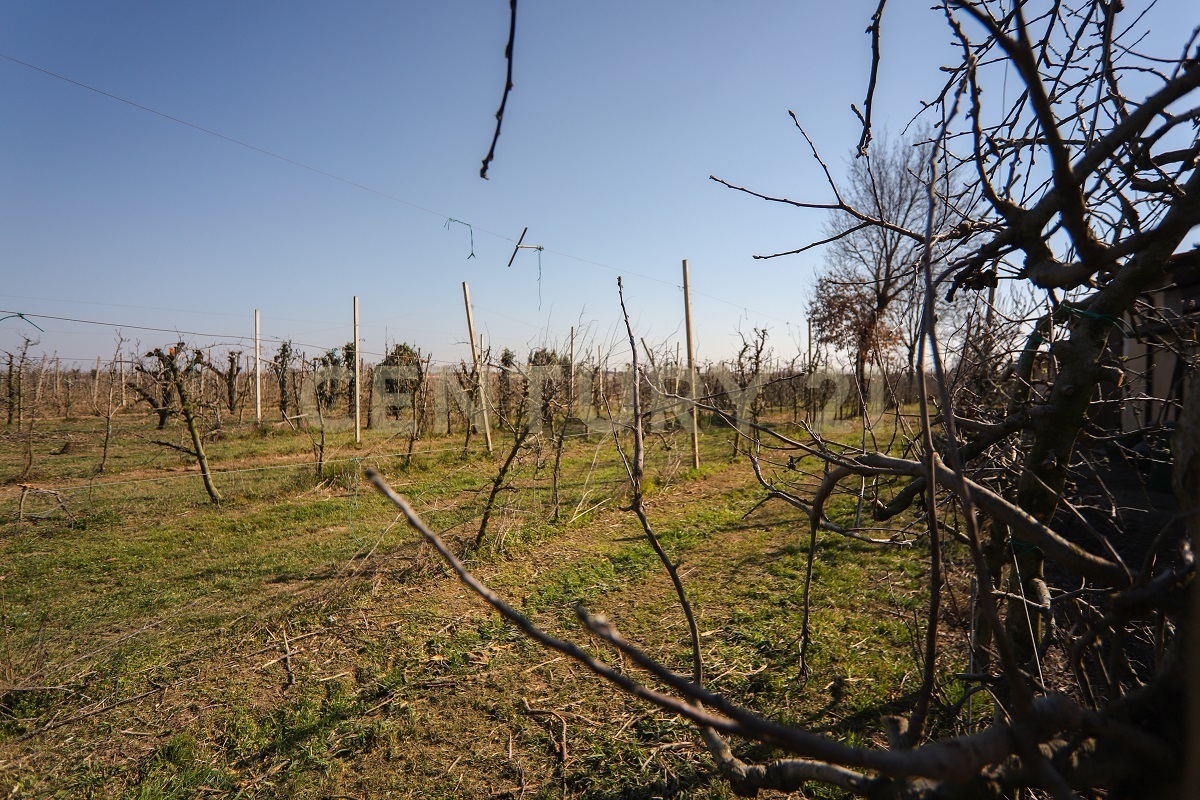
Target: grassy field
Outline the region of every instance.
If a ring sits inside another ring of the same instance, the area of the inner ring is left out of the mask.
[[[399,455],[406,443],[384,431],[367,431],[359,447],[347,428],[331,430],[325,472],[318,480],[308,438],[285,429],[233,428],[208,446],[223,504],[211,504],[189,459],[150,440],[181,438],[179,426],[160,433],[142,415],[122,415],[107,471],[96,476],[103,427],[96,419],[38,422],[31,487],[20,510],[21,445],[10,428],[0,446],[0,797],[626,798],[731,796],[689,726],[600,684],[577,666],[530,643],[463,587],[361,477],[365,466],[377,467],[429,522],[465,552],[471,548],[488,491],[508,445],[501,435],[490,458],[476,438],[465,456],[461,437],[423,441],[408,467]],[[927,560],[924,548],[880,548],[823,533],[816,552],[811,673],[801,675],[797,657],[808,521],[782,504],[765,503],[746,458],[730,460],[729,433],[712,429],[702,436],[704,467],[692,471],[684,435],[650,437],[648,511],[669,552],[679,561],[700,620],[711,686],[770,716],[859,742],[878,740],[877,716],[903,709],[919,683],[918,628]],[[623,667],[578,628],[573,605],[606,615],[628,636],[674,669],[689,670],[688,630],[665,575],[630,514],[619,509],[629,495],[611,438],[570,441],[563,457],[559,522],[552,521],[552,444],[542,441],[522,453],[483,542],[466,560],[475,573],[546,629],[584,644]],[[853,496],[836,496],[829,512],[835,520],[853,516]],[[770,753],[741,747],[752,758]]]

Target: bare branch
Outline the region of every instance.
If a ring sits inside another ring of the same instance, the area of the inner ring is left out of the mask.
[[[486,180],[489,164],[494,158],[496,146],[500,135],[504,112],[509,95],[513,87],[513,62],[515,31],[517,16],[517,0],[509,0],[510,6],[510,29],[505,54],[507,64],[506,73],[506,81],[500,105],[496,113],[496,126],[489,150],[482,163],[480,177]]]
[[[1130,585],[1131,576],[1125,567],[1089,553],[1077,545],[1063,538],[1018,506],[978,483],[964,478],[962,488],[955,477],[959,474],[942,463],[938,459],[936,474],[938,482],[962,495],[968,494],[986,512],[1014,529],[1021,538],[1034,544],[1061,563],[1099,582],[1101,586],[1118,587]],[[885,468],[916,476],[923,476],[924,467],[920,463],[877,454],[860,456],[857,462],[872,468]]]
[[[861,223],[839,233],[824,239],[809,244],[794,250],[767,255],[753,255],[752,257],[757,260],[763,260],[775,258],[783,256],[799,254],[818,247],[837,241],[853,234],[870,226],[873,223],[867,222],[861,222]]]
[[[852,106],[852,108],[861,120],[863,128],[857,148],[858,157],[866,155],[872,138],[871,123],[874,93],[876,88],[880,59],[881,22],[887,0],[880,0],[878,7],[872,17],[866,32],[870,34],[872,39],[872,58],[869,82],[863,112]]]

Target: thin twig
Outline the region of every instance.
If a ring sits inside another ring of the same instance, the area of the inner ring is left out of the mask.
[[[866,155],[872,138],[872,125],[871,121],[874,95],[877,83],[880,57],[881,21],[887,0],[880,0],[879,4],[871,19],[871,23],[866,30],[872,36],[872,61],[867,93],[862,113],[852,104],[852,108],[862,123],[862,131],[857,148],[857,153],[859,157]]]
[[[492,141],[489,150],[482,163],[480,177],[486,180],[489,164],[493,160],[498,139],[500,135],[504,112],[509,95],[513,87],[513,57],[517,11],[517,0],[510,0],[510,27],[508,40],[505,50],[505,55],[507,63],[506,82],[500,105],[496,114],[496,125]]]

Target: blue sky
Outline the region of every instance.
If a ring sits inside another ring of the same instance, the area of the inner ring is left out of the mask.
[[[849,103],[862,103],[870,61],[868,24],[875,2],[556,2],[521,0],[514,83],[489,181],[478,178],[503,86],[509,5],[504,1],[272,3],[54,2],[0,2],[0,53],[375,190],[365,190],[171,121],[0,57],[0,255],[4,265],[0,309],[119,323],[125,336],[153,346],[174,338],[139,326],[218,334],[186,337],[194,344],[234,343],[252,333],[252,309],[262,309],[263,334],[331,348],[350,340],[351,296],[361,296],[363,350],[381,353],[385,338],[413,342],[443,361],[466,354],[461,281],[470,282],[478,325],[495,349],[565,342],[569,326],[581,323],[608,341],[619,319],[615,280],[622,273],[637,332],[653,344],[683,340],[680,260],[690,261],[700,358],[721,358],[733,350],[737,329],[768,325],[777,354],[787,358],[801,346],[805,304],[820,253],[761,262],[750,256],[793,248],[819,237],[823,214],[768,204],[718,186],[709,174],[771,194],[826,201],[830,193],[786,111],[793,108],[835,172],[841,173],[859,131]],[[948,32],[937,14],[918,6],[888,8],[876,124],[897,133],[944,78],[935,67],[950,55]],[[112,351],[114,328],[40,319],[42,348],[68,359],[92,359]],[[0,324],[0,349],[12,350],[31,327],[13,318]],[[507,269],[515,238],[528,225],[527,244],[542,245],[540,287],[537,251],[523,250]]]

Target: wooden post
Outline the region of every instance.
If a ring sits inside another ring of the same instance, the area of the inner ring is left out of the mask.
[[[479,378],[479,393],[485,430],[485,440],[490,442],[491,438],[490,431],[490,417],[487,407],[487,390],[490,385],[490,374],[489,365],[485,359],[485,337],[483,333],[478,333],[478,340],[479,366],[478,372]]]
[[[255,360],[254,375],[255,415],[256,424],[262,425],[261,386],[261,339],[260,310],[254,309],[254,356]]]
[[[813,352],[812,329],[811,317],[807,321],[807,342],[808,371],[811,375],[813,371]]]
[[[689,377],[689,399],[691,400],[693,468],[700,468],[698,426],[698,409],[696,403],[697,396],[694,340],[691,315],[690,290],[688,263],[685,258],[682,263],[683,277],[683,286],[685,305],[685,319],[687,354]]]
[[[571,415],[573,411],[574,395],[575,355],[575,329],[573,325],[570,329],[570,345],[569,364],[568,387],[568,415]]]
[[[361,443],[360,394],[361,390],[361,366],[362,362],[359,337],[359,296],[353,296],[353,331],[354,353],[354,414],[355,444]]]
[[[40,392],[44,379],[44,374],[47,369],[48,363],[48,355],[43,352],[39,371],[38,392]],[[37,408],[36,403],[36,394],[35,397],[35,420],[36,418],[36,412]],[[97,377],[99,377],[99,367],[97,370]],[[98,356],[97,362],[99,365],[100,361]]]
[[[101,358],[97,356],[95,370],[95,379],[93,385],[93,390],[92,403],[93,407],[96,407],[98,403],[98,392],[100,380]]]
[[[468,285],[465,280],[462,284],[470,344],[474,368],[477,376],[478,396],[482,411],[482,416],[485,439],[489,454],[493,453],[493,445],[491,435],[481,362],[482,339],[477,347],[476,342],[472,308]]]
[[[119,361],[118,359],[121,388],[121,407],[123,408],[126,404],[127,400],[126,393],[126,386],[124,360],[123,355],[119,355]]]
[[[598,344],[597,351],[596,371],[593,376],[593,382],[596,383],[598,378],[599,395],[602,400],[605,392],[604,380],[605,376],[601,366],[602,362],[602,348]],[[599,411],[597,407],[595,410],[598,415]],[[595,395],[593,395],[593,404],[595,399]]]
[[[203,404],[205,399],[205,385],[206,371],[202,368],[198,370],[198,393],[200,402]],[[218,427],[220,427],[221,400],[220,395],[220,388],[218,385],[218,391],[216,397],[215,409],[218,422]],[[212,350],[210,347],[205,356],[208,363],[213,365]],[[234,413],[231,408],[230,413]]]

